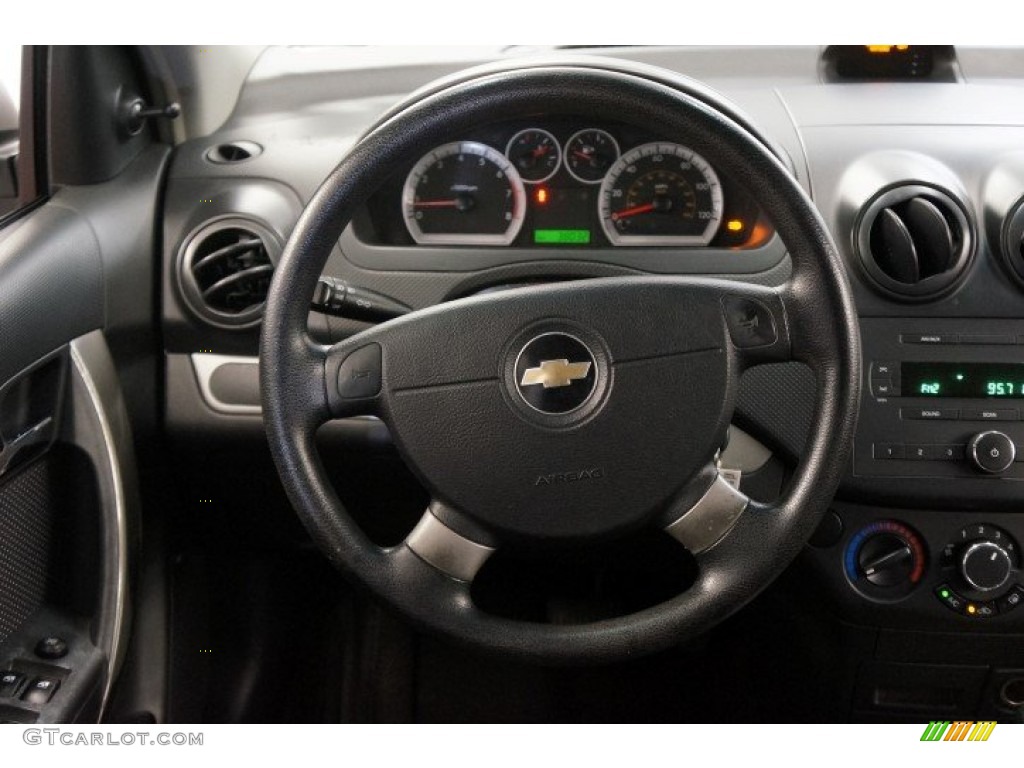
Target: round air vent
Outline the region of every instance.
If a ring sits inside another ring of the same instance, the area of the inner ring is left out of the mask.
[[[278,239],[265,227],[247,219],[221,219],[203,225],[187,237],[179,254],[178,275],[183,297],[190,308],[205,321],[218,326],[236,328],[254,325],[259,322],[280,247]]]
[[[1006,217],[1001,240],[1001,250],[1003,259],[1013,275],[1020,281],[1024,283],[1024,199],[1020,199]]]
[[[971,225],[964,207],[947,192],[926,185],[904,185],[884,191],[866,205],[855,228],[855,240],[858,254],[868,276],[887,293],[906,299],[923,300],[934,298],[950,290],[964,277],[973,255],[974,241]]]
[[[262,153],[262,147],[254,142],[240,140],[216,145],[207,151],[206,158],[211,162],[218,164],[236,164],[253,158]]]

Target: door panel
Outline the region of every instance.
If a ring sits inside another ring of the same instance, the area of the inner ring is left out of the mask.
[[[138,87],[131,55],[123,49],[53,49],[50,63],[87,62],[90,66],[51,67],[65,76],[48,82],[48,103],[53,115],[61,114],[62,100],[79,107],[76,120],[50,121],[50,149],[62,162],[50,165],[60,189],[46,203],[0,230],[0,722],[94,722],[101,718],[131,639],[132,564],[141,517],[136,456],[133,428],[149,442],[158,422],[156,384],[159,372],[155,340],[154,274],[157,210],[169,149],[152,141],[147,132],[124,138],[117,131],[114,94]],[[99,169],[90,166],[90,153],[104,162]],[[84,147],[80,137],[83,131],[93,138]]]
[[[103,326],[103,270],[97,241],[86,219],[77,213],[52,202],[0,231],[0,383],[7,382],[18,373],[75,338]]]

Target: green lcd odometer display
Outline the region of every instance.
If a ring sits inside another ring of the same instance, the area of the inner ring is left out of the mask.
[[[901,392],[903,396],[915,397],[989,399],[1024,398],[1024,364],[1012,363],[923,363],[903,362],[901,366]]]
[[[584,229],[538,229],[534,231],[534,244],[569,245],[585,245],[590,243],[591,239],[591,234],[590,230]]]

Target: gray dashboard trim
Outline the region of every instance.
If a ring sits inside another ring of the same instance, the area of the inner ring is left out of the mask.
[[[904,83],[891,82],[862,84],[850,83],[828,86],[787,86],[780,90],[800,128],[833,126],[853,129],[859,126],[916,126],[933,128],[939,126],[1016,126],[1024,124],[1024,105],[1019,98],[1019,88],[985,83],[979,84]]]
[[[202,398],[207,406],[218,413],[237,416],[259,416],[262,412],[261,406],[226,402],[216,396],[211,385],[211,380],[218,369],[225,365],[246,365],[258,369],[259,357],[212,354],[214,353],[193,353],[190,357]],[[379,422],[378,417],[367,415],[348,417],[345,421],[366,421]]]
[[[259,360],[255,357],[235,356],[206,353],[195,353],[190,356],[203,399],[210,408],[221,413],[240,415],[257,415],[261,413],[261,406],[256,406],[225,402],[217,397],[211,388],[211,381],[217,369],[227,364],[244,365],[251,365],[254,369],[258,369]]]
[[[360,241],[348,226],[340,239],[340,246],[345,258],[353,264],[364,269],[386,271],[463,273],[516,264],[543,262],[544,258],[610,264],[648,272],[671,274],[751,274],[766,271],[778,265],[786,257],[786,248],[776,234],[764,246],[747,250],[696,248],[617,247],[568,249],[510,248],[411,246],[384,246],[370,245]]]

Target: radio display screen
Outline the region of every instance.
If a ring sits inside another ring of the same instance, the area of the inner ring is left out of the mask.
[[[901,394],[906,397],[997,399],[1024,398],[1024,363],[958,363],[902,362],[901,367]]]

